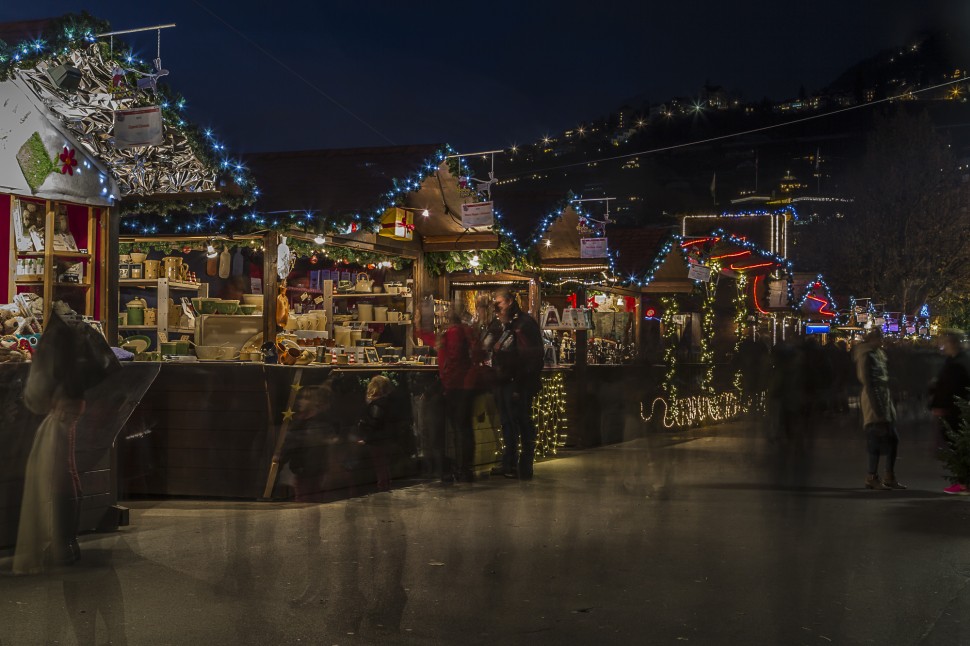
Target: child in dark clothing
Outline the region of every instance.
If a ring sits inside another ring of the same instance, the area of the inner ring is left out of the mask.
[[[382,375],[376,375],[369,381],[366,393],[366,408],[358,426],[360,434],[358,442],[369,447],[373,462],[379,490],[385,491],[390,489],[389,453],[394,440],[392,412],[390,398],[393,386],[389,379]]]

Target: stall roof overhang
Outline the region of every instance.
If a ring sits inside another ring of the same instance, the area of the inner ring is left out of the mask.
[[[80,147],[73,135],[21,83],[9,80],[0,82],[0,95],[4,98],[0,112],[0,127],[5,135],[0,138],[0,191],[13,194],[104,207],[113,205],[120,194],[120,188],[101,161]],[[74,159],[78,164],[71,169],[73,173],[63,172],[64,164],[56,163],[65,147],[75,151]]]
[[[147,90],[136,90],[124,98],[111,93],[114,62],[105,56],[101,43],[93,43],[85,48],[72,50],[66,54],[42,60],[32,68],[20,69],[14,72],[14,81],[29,98],[37,110],[43,110],[91,159],[96,160],[117,185],[117,199],[145,202],[156,200],[201,202],[224,200],[242,195],[243,191],[232,182],[219,182],[219,170],[198,156],[186,132],[166,121],[163,126],[164,143],[157,146],[142,146],[131,148],[115,148],[113,138],[114,110],[148,105],[156,98]],[[76,92],[66,92],[55,85],[47,73],[49,68],[63,62],[71,64],[82,72],[80,86]]]

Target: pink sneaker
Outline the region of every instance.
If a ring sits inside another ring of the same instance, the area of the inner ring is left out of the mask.
[[[966,495],[970,494],[968,490],[967,486],[959,483],[955,483],[943,489],[943,492],[947,494],[962,495]]]

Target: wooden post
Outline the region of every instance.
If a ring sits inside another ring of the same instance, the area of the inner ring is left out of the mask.
[[[262,500],[270,500],[278,477],[282,453],[289,427],[294,411],[294,405],[299,391],[302,387],[301,382],[303,369],[295,369],[293,380],[287,402],[280,425],[271,461],[269,472],[263,494]],[[268,410],[272,415],[272,409]]]
[[[55,203],[47,199],[45,203],[44,260],[45,265],[44,274],[44,283],[43,292],[44,296],[42,325],[46,328],[52,309],[56,276],[55,260],[53,254],[53,238],[55,222],[54,213]]]
[[[118,335],[118,314],[120,310],[119,257],[120,218],[114,217],[111,208],[103,208],[101,212],[102,250],[100,261],[102,265],[101,278],[103,319],[104,327],[108,341],[112,344],[117,343]],[[93,252],[94,248],[89,241],[89,250]]]
[[[276,307],[278,287],[277,268],[277,252],[280,238],[276,232],[268,232],[263,235],[262,243],[264,248],[263,261],[263,341],[268,342],[275,341],[277,332],[276,315]]]

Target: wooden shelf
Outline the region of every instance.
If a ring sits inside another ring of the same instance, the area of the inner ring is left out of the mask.
[[[121,330],[157,330],[158,325],[119,325],[117,329]]]
[[[24,281],[18,280],[14,282],[18,286],[29,286],[34,287],[39,286],[43,286],[44,282],[42,280],[36,281],[38,280]]]
[[[81,283],[59,282],[54,282],[52,285],[55,290],[59,288],[65,287],[76,288],[81,288],[86,289],[91,287],[91,285],[87,283]]]
[[[157,287],[159,279],[119,279],[119,286]],[[197,291],[200,287],[201,283],[186,283],[170,281],[168,284],[170,289],[176,289],[193,291]]]
[[[589,331],[594,328],[586,327],[560,326],[547,326],[543,328],[543,330],[564,331]]]
[[[186,334],[194,334],[195,330],[192,328],[177,328],[171,327],[167,329],[169,333]]]
[[[380,297],[388,298],[411,298],[411,295],[395,294],[390,294],[381,292],[379,293],[355,293],[333,294],[332,298],[382,298]]]
[[[92,257],[91,253],[75,251],[53,251],[52,256],[56,258],[65,258],[86,260],[90,260]]]

